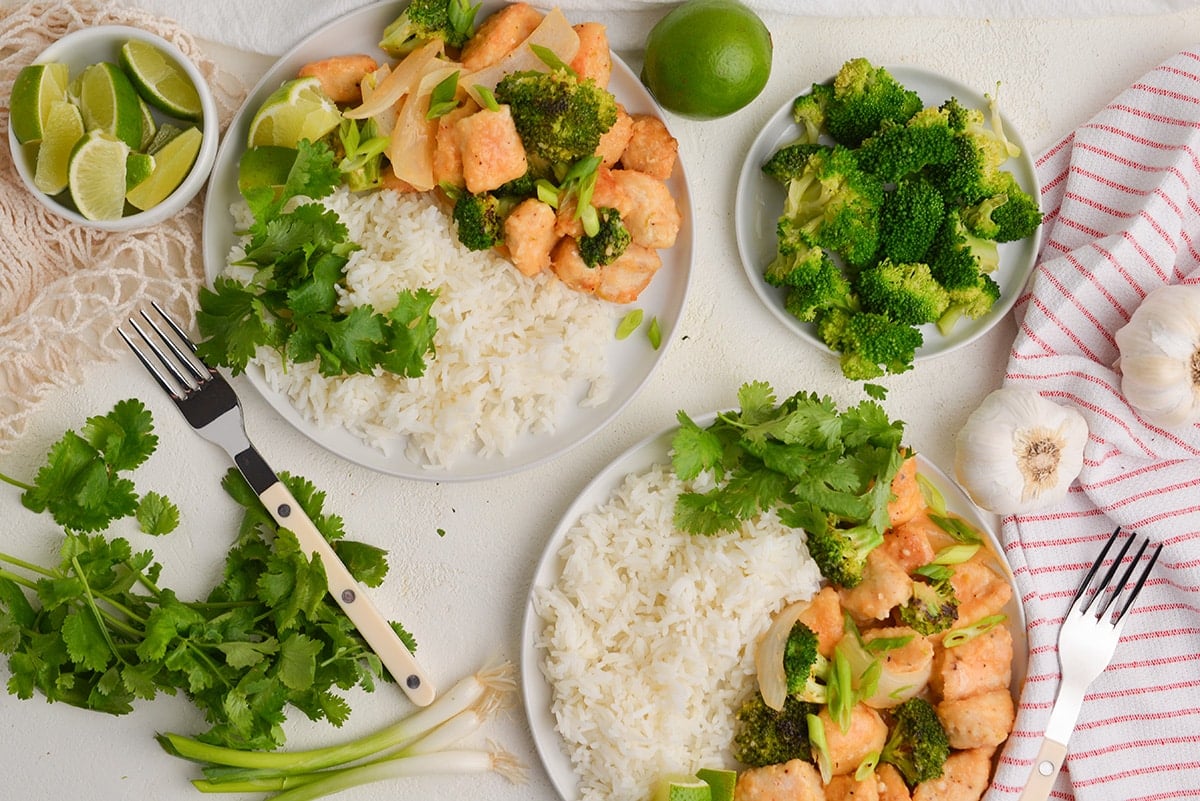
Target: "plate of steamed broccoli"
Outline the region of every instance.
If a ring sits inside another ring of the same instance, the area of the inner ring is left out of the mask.
[[[843,374],[851,380],[869,380],[912,369],[916,362],[951,352],[976,340],[1010,311],[1033,269],[1039,245],[1041,214],[1035,167],[1026,147],[998,110],[995,94],[982,94],[941,75],[913,67],[881,67],[861,57],[846,62],[830,82],[815,83],[773,115],[754,142],[743,165],[736,196],[735,224],[740,256],[755,291],[770,310],[800,338],[838,356]]]

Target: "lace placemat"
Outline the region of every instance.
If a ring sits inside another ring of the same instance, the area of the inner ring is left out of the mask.
[[[203,278],[201,242],[203,191],[178,215],[157,225],[126,233],[108,233],[82,227],[50,213],[30,194],[17,173],[8,144],[0,148],[0,453],[9,449],[47,394],[81,380],[85,365],[112,360],[125,349],[114,328],[151,297],[190,323],[194,315],[197,291]],[[8,137],[10,92],[17,73],[56,39],[79,28],[107,24],[133,25],[164,37],[198,65],[214,92],[223,131],[245,94],[241,81],[205,56],[192,36],[171,20],[111,3],[74,0],[54,2],[28,2],[0,10],[0,136]]]

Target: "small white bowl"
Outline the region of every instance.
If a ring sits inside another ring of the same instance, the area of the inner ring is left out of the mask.
[[[9,143],[16,169],[26,186],[42,204],[57,215],[83,226],[109,231],[129,231],[154,225],[176,214],[195,197],[207,180],[215,159],[220,133],[218,114],[211,89],[196,66],[171,43],[156,35],[134,27],[115,25],[106,25],[75,31],[54,42],[39,55],[35,63],[59,62],[69,65],[72,80],[86,66],[103,61],[116,63],[121,45],[129,39],[139,40],[159,48],[169,55],[184,69],[199,93],[202,109],[202,143],[193,166],[181,184],[160,203],[149,209],[112,220],[89,220],[72,208],[38,189],[33,182],[34,168],[24,147],[17,140],[10,124],[8,133]],[[166,118],[154,110],[155,118],[161,122]]]

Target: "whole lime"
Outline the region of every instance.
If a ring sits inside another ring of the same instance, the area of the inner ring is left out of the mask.
[[[651,30],[647,38],[641,80],[664,108],[682,116],[697,119],[712,119],[728,115],[748,105],[765,87],[770,73],[773,49],[770,32],[755,12],[737,0],[688,0],[665,15]]]

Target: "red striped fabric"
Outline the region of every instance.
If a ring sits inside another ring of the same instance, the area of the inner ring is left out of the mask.
[[[1127,625],[1111,666],[1091,687],[1051,798],[1096,801],[1200,799],[1200,425],[1170,432],[1147,424],[1122,400],[1114,336],[1148,292],[1165,283],[1200,283],[1200,49],[1177,54],[1125,91],[1092,120],[1041,155],[1037,162],[1045,215],[1038,269],[1014,310],[1019,326],[1006,370],[1005,385],[1032,388],[1044,396],[1079,409],[1088,420],[1090,432],[1083,472],[1064,504],[1044,513],[1005,518],[1001,535],[1027,611],[1030,648],[1028,672],[1015,728],[987,798],[994,801],[1018,797],[1027,779],[1059,682],[1056,639],[1064,612],[1083,573],[1117,524],[1165,544],[1159,563]]]

